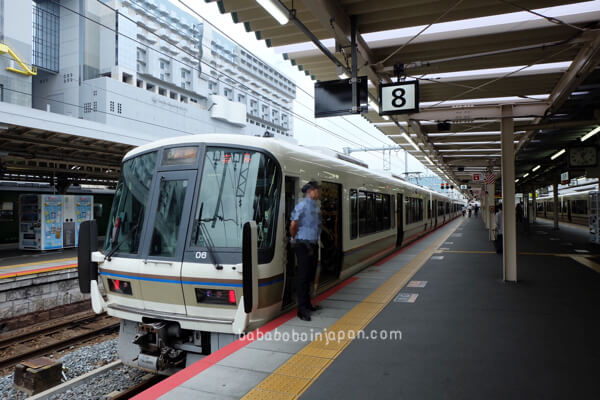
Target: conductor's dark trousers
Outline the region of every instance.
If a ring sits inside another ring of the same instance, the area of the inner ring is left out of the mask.
[[[304,241],[297,241],[294,246],[294,250],[298,260],[298,266],[296,276],[297,281],[296,284],[298,308],[298,313],[308,314],[311,306],[310,299],[310,286],[315,278],[318,259],[318,245],[315,243]]]

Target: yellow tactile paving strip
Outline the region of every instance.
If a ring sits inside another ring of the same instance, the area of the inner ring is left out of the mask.
[[[352,341],[359,331],[365,328],[374,318],[410,280],[432,255],[439,246],[443,244],[454,231],[463,222],[459,219],[451,229],[397,272],[365,299],[348,312],[327,330],[329,334],[318,337],[293,356],[242,398],[246,400],[275,399],[296,399],[306,391],[310,386],[334,360]]]
[[[9,269],[30,266],[41,266],[47,264],[51,264],[59,262],[71,261],[75,261],[77,260],[76,256],[71,258],[66,258],[47,260],[38,261],[34,262],[19,264],[9,265],[0,267],[0,270],[5,269]]]

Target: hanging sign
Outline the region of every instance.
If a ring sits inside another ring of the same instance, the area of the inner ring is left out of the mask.
[[[388,84],[380,84],[379,89],[379,108],[380,110],[379,115],[390,115],[406,113],[414,113],[419,112],[419,86],[418,81],[406,81]]]
[[[473,181],[479,182],[480,180],[480,174],[478,173],[474,174],[473,175]]]
[[[568,184],[569,182],[569,175],[568,170],[567,172],[561,173],[561,184]]]

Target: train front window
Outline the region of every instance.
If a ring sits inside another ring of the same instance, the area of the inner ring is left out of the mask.
[[[278,166],[273,159],[257,151],[227,148],[208,147],[205,153],[198,204],[195,215],[195,224],[192,235],[192,246],[223,248],[241,248],[243,224],[248,221],[255,220],[258,228],[258,248],[270,248],[274,241],[276,228],[277,204],[279,197],[279,179]]]
[[[115,194],[111,210],[104,248],[105,254],[112,251],[118,246],[118,254],[137,254],[143,227],[144,218],[149,199],[150,188],[157,160],[157,152],[152,152],[130,159],[123,164],[121,176]]]

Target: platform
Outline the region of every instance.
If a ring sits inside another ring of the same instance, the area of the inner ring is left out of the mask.
[[[77,267],[77,248],[65,249],[44,252],[36,251],[4,250],[0,253],[0,280],[17,277],[75,268]]]
[[[551,224],[544,221],[519,230],[519,283],[502,283],[502,256],[495,252],[481,220],[475,217],[456,220],[318,297],[323,309],[315,313],[312,322],[300,321],[292,311],[260,329],[265,336],[256,340],[257,334],[235,342],[139,395],[137,399],[175,399],[188,398],[217,399],[262,399],[395,398],[418,399],[461,398],[594,398],[600,394],[596,371],[600,355],[600,321],[597,317],[600,304],[600,274],[594,270],[600,250],[587,242],[587,234],[580,229],[566,227],[554,232]],[[363,330],[368,338],[348,339],[349,334]],[[379,338],[372,341],[371,332],[376,332]],[[387,332],[387,339],[381,339],[382,332]],[[346,337],[340,340],[341,330]]]

